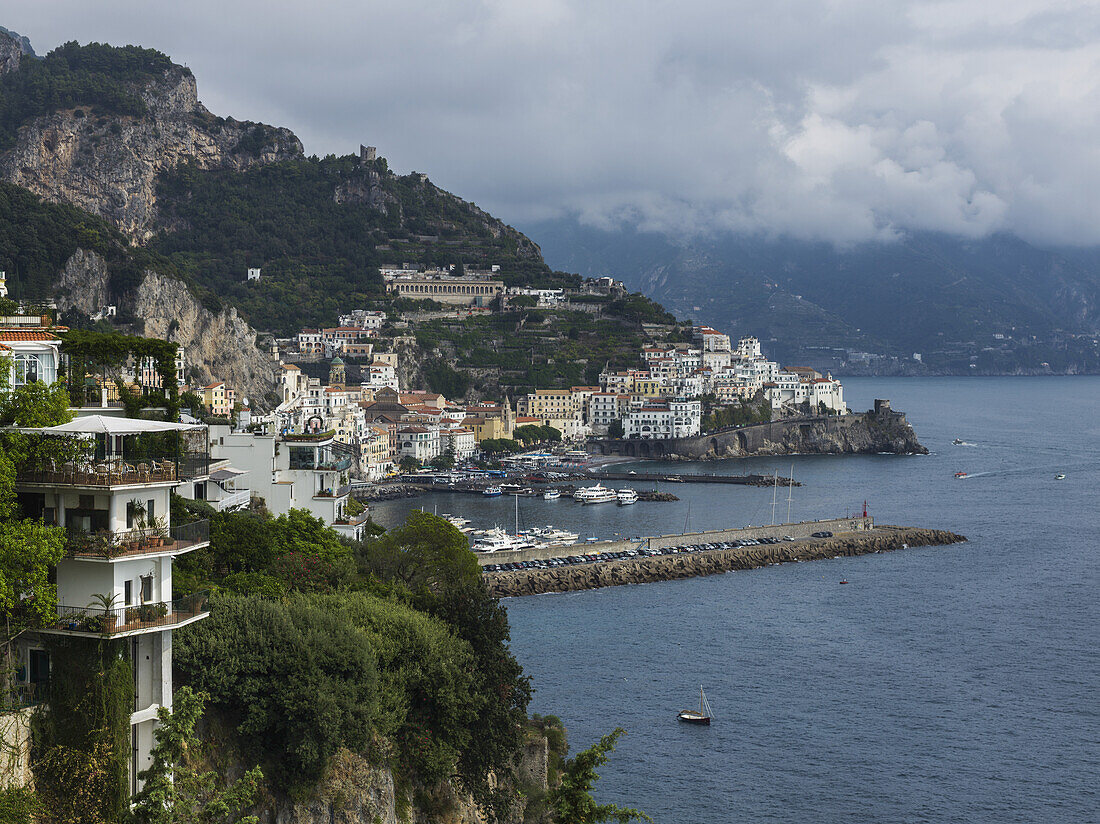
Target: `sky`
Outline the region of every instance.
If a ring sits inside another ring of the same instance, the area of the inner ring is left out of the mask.
[[[1005,231],[1048,245],[1100,245],[1100,3],[1063,0],[558,0],[316,0],[312,3],[248,0],[153,2],[146,0],[0,0],[0,24],[28,36],[40,55],[68,40],[132,43],[159,49],[195,71],[201,101],[216,114],[289,126],[314,155],[355,153],[360,143],[376,146],[394,170],[426,172],[434,182],[516,225],[567,216],[598,227],[632,226],[675,234],[758,233],[849,243],[893,237],[906,230],[937,230],[974,238]]]

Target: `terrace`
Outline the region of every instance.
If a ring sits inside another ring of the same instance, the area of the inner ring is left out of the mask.
[[[69,557],[90,559],[101,558],[106,559],[165,553],[176,555],[208,544],[210,539],[210,523],[206,519],[165,529],[134,529],[118,532],[103,530],[92,532],[70,531],[67,536],[66,552]]]
[[[182,626],[205,617],[209,614],[209,592],[205,590],[167,602],[154,602],[108,609],[92,607],[59,606],[57,621],[37,630],[51,634],[83,636],[101,636],[123,637],[140,634],[166,627]]]

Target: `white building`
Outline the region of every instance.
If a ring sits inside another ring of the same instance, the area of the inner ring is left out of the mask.
[[[78,439],[89,446],[84,457],[66,464],[19,471],[15,488],[25,514],[68,531],[66,556],[56,567],[58,606],[57,622],[19,637],[16,690],[29,694],[46,687],[50,667],[42,636],[121,640],[134,674],[135,705],[130,717],[131,755],[128,762],[131,793],[141,789],[137,774],[148,767],[159,707],[172,708],[172,631],[208,616],[208,592],[172,599],[172,563],[175,556],[209,545],[209,525],[207,521],[176,526],[171,524],[170,493],[176,487],[206,473],[208,466],[205,427],[92,415],[40,431],[45,434]],[[194,431],[197,451],[154,458],[131,456],[136,438],[147,434]]]
[[[441,454],[440,433],[438,428],[415,425],[398,427],[397,434],[397,456],[402,457],[412,457],[420,463],[425,464]]]
[[[663,439],[687,437],[698,435],[701,430],[701,404],[699,400],[681,398],[668,400],[646,399],[634,399],[623,418],[624,436],[628,438],[653,439]]]
[[[60,358],[59,349],[61,341],[50,329],[49,318],[36,315],[0,316],[0,353],[10,358],[8,385],[12,388],[39,381],[50,385],[57,381]]]
[[[443,454],[451,453],[456,462],[461,462],[472,458],[477,449],[475,436],[472,430],[461,427],[440,430],[439,434],[441,450]]]

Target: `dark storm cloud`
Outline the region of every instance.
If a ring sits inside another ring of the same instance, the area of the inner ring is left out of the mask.
[[[361,142],[377,145],[395,169],[427,171],[436,182],[514,222],[572,212],[595,224],[631,223],[674,231],[759,231],[847,241],[890,236],[902,228],[943,230],[974,237],[1006,229],[1040,241],[1100,243],[1100,224],[1092,218],[1100,182],[1100,157],[1093,147],[1100,122],[1100,17],[1096,3],[1049,0],[946,0],[942,2],[694,0],[661,1],[527,0],[520,2],[335,2],[307,4],[230,0],[175,3],[67,1],[12,5],[0,15],[0,23],[29,36],[40,53],[68,39],[132,42],[161,49],[195,70],[202,100],[217,113],[287,125],[316,153],[348,153]]]

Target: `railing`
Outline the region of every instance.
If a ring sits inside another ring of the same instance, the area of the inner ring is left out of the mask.
[[[178,624],[209,613],[209,591],[202,591],[168,602],[152,602],[138,605],[106,609],[91,607],[58,606],[58,620],[39,631],[52,632],[70,632],[105,635],[151,629]]]
[[[67,537],[67,554],[73,557],[112,558],[163,552],[181,552],[197,544],[209,542],[209,521],[203,520],[170,528],[166,531],[158,529],[134,529],[118,532],[103,530],[91,533],[85,532],[70,532]]]
[[[0,712],[15,710],[36,706],[48,701],[49,695],[49,681],[40,681],[42,682],[16,683],[12,687],[7,707],[0,704]]]
[[[246,489],[231,493],[220,499],[207,501],[217,510],[223,512],[241,506],[247,505],[251,499],[251,490]]]

